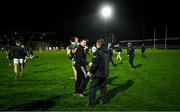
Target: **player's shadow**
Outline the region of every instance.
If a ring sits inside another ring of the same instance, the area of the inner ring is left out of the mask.
[[[107,79],[107,84],[113,85],[115,84],[112,84],[113,80],[117,79],[119,77],[115,76],[117,77],[111,77]]]
[[[128,80],[124,83],[119,85],[106,93],[108,93],[108,100],[112,99],[117,93],[122,92],[126,90],[132,86],[134,82],[133,80]]]
[[[34,73],[36,73],[47,72],[57,70],[57,68],[52,68],[50,69],[42,70],[38,71],[34,71]]]
[[[120,63],[116,63],[115,66],[117,66],[121,64],[123,64],[123,62],[118,62]]]
[[[113,81],[114,80],[118,78],[117,76],[115,77],[113,77],[107,78],[107,84],[112,85],[110,86],[115,86],[117,85],[112,83]],[[85,92],[87,93],[84,93],[85,96],[89,95],[89,93]],[[97,90],[100,89],[98,86]],[[98,100],[100,99],[99,97]]]
[[[142,64],[133,65],[135,66],[133,67],[138,68],[142,66]]]
[[[36,101],[23,104],[14,106],[15,107],[10,107],[10,108],[3,110],[6,111],[46,111],[50,108],[55,105],[56,101],[56,100],[60,98],[60,96],[55,96],[48,99],[44,100],[38,100]]]

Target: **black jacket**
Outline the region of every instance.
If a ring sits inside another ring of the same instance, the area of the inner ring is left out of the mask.
[[[12,49],[12,54],[14,59],[15,58],[21,59],[22,58],[23,59],[25,55],[25,52],[23,48],[19,47],[15,47]]]
[[[86,66],[87,65],[86,58],[86,53],[85,55],[84,47],[80,45],[77,49],[74,57],[75,63],[77,65],[82,66]]]
[[[108,75],[108,56],[109,58],[107,51],[103,50],[104,49],[99,49],[94,53],[93,58],[92,65],[90,69],[90,73],[94,74],[91,76],[93,77],[102,78],[106,78]]]

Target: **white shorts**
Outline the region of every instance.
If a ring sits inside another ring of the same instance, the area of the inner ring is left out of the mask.
[[[13,60],[14,64],[18,64],[21,63],[22,64],[23,63],[23,59],[14,58]]]

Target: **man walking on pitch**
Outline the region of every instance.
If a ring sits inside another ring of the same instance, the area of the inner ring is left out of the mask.
[[[25,52],[21,47],[20,44],[21,44],[18,40],[16,43],[16,48],[15,46],[12,50],[13,61],[14,65],[15,78],[17,78],[17,77],[22,75],[23,68],[22,64],[23,66],[23,59]]]
[[[129,63],[131,64],[132,70],[135,70],[134,63],[133,65],[134,57],[134,49],[132,44],[130,44],[128,54],[129,52],[128,56],[129,54]]]

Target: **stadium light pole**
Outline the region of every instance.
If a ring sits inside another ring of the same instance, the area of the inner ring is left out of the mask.
[[[167,33],[168,27],[167,29],[167,25],[166,23],[165,35],[165,49],[167,49]]]
[[[156,34],[156,28],[154,24],[154,50],[156,46],[155,44]]]
[[[112,8],[110,6],[106,5],[104,6],[103,6],[101,10],[101,14],[104,18],[105,22],[104,34],[105,42],[106,40],[106,32],[107,28],[106,30],[107,24],[107,19],[111,17],[112,15]]]

